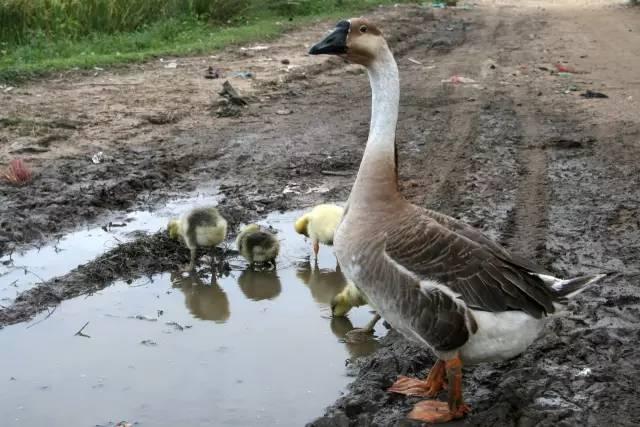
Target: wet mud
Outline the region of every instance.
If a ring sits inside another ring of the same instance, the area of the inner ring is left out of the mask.
[[[617,273],[573,300],[563,315],[550,320],[543,336],[524,355],[511,361],[465,368],[465,398],[474,410],[458,424],[511,426],[638,425],[640,417],[636,379],[640,373],[636,349],[640,334],[640,217],[640,123],[620,103],[636,96],[605,76],[588,48],[600,48],[571,29],[559,34],[571,14],[537,8],[479,7],[466,10],[433,11],[415,5],[380,9],[371,14],[386,32],[400,67],[402,91],[398,137],[401,191],[413,202],[458,217],[480,228],[512,250],[533,259],[557,275],[613,271]],[[203,79],[201,69],[211,58],[190,58],[181,62],[183,90],[166,69],[152,64],[132,71],[99,76],[111,82],[139,82],[143,74],[154,77],[154,94],[141,95],[136,86],[130,100],[123,100],[119,89],[83,85],[94,77],[70,75],[68,87],[57,81],[35,83],[11,96],[22,105],[6,115],[31,114],[31,126],[52,108],[58,108],[53,116],[72,120],[75,127],[38,126],[29,134],[23,122],[0,121],[1,136],[22,135],[13,149],[38,144],[50,134],[63,135],[44,144],[51,150],[29,154],[35,177],[29,187],[2,186],[4,203],[0,204],[0,254],[43,243],[83,222],[99,223],[116,211],[157,206],[206,182],[218,185],[220,209],[233,227],[278,210],[296,209],[321,202],[346,200],[362,154],[369,124],[369,88],[364,72],[334,59],[311,59],[303,54],[331,23],[323,23],[276,40],[267,51],[226,51],[220,54],[232,67],[256,71],[255,80],[229,79],[251,102],[234,117],[217,117],[218,87],[223,83]],[[105,288],[116,280],[130,280],[174,269],[188,261],[188,252],[159,232],[132,239],[67,273],[26,290],[0,312],[0,326],[24,321],[64,300]],[[417,426],[405,417],[416,400],[385,393],[398,374],[424,376],[434,359],[429,352],[411,345],[391,329],[375,353],[347,363],[353,379],[345,394],[309,425],[316,426]],[[94,106],[113,102],[112,110],[96,112],[74,100],[65,110],[55,98],[47,108],[31,95],[42,91],[59,96],[95,97]],[[564,77],[549,71],[560,56],[594,73]],[[251,275],[240,279],[240,289],[260,300],[278,292],[275,282],[255,293]],[[610,99],[584,100],[571,87],[605,87]],[[574,20],[591,29],[608,28],[587,11]],[[194,317],[216,312],[214,320],[226,317],[225,307],[203,308],[192,306]],[[298,277],[305,283],[317,283],[323,276],[304,269]],[[174,121],[145,120],[146,115],[170,111]],[[474,78],[475,84],[442,83],[453,75]],[[346,333],[351,326],[330,322],[335,336]],[[313,299],[324,302],[323,288],[310,285]],[[618,49],[637,49],[634,32]],[[105,152],[105,162],[92,165],[90,158],[97,151]],[[608,8],[613,23],[627,12]],[[631,82],[633,73],[621,71],[618,79]],[[286,57],[296,68],[275,67]],[[5,146],[2,159],[15,155]],[[145,102],[159,111],[142,111]]]

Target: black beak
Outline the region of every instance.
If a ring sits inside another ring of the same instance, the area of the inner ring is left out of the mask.
[[[310,49],[309,54],[313,55],[322,54],[333,54],[335,55],[347,53],[347,47],[346,43],[350,28],[350,21],[340,21],[336,26],[336,28],[325,38]]]

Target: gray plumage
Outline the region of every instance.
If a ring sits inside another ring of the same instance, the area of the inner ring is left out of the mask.
[[[239,252],[252,266],[257,263],[269,263],[274,265],[279,252],[279,242],[275,235],[262,229],[257,224],[250,224],[241,231],[236,240],[236,244]]]

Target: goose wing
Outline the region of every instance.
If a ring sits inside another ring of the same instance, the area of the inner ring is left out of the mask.
[[[392,261],[414,275],[422,282],[431,283],[440,290],[455,295],[466,303],[469,307],[480,310],[496,312],[511,310],[520,310],[538,318],[544,314],[554,312],[554,294],[536,274],[536,269],[529,268],[519,259],[512,257],[508,252],[479,232],[468,226],[461,226],[461,222],[445,216],[433,217],[428,211],[415,208],[407,217],[395,222],[393,227],[388,231],[385,243],[385,255]]]
[[[549,272],[540,266],[522,257],[507,251],[503,247],[487,236],[479,230],[459,220],[432,210],[424,210],[424,214],[433,219],[444,227],[449,229],[487,248],[497,256],[503,258],[508,259],[510,263],[515,264],[537,274],[541,274],[552,275]]]

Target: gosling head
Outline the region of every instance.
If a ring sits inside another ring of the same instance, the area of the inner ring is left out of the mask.
[[[178,220],[173,219],[169,221],[168,228],[168,232],[170,239],[177,240],[179,237],[179,224]]]
[[[344,317],[349,312],[352,307],[348,302],[346,297],[340,293],[333,297],[331,304],[332,317]]]
[[[294,227],[296,232],[305,236],[305,237],[309,237],[308,232],[308,225],[309,219],[308,214],[305,214],[295,222]]]
[[[321,41],[315,45],[310,49],[309,53],[313,55],[322,54],[327,54],[340,56],[354,63],[366,66],[370,64],[375,58],[380,50],[386,48],[387,46],[381,31],[375,25],[364,18],[355,18],[348,20],[344,20],[337,23],[335,29]]]

